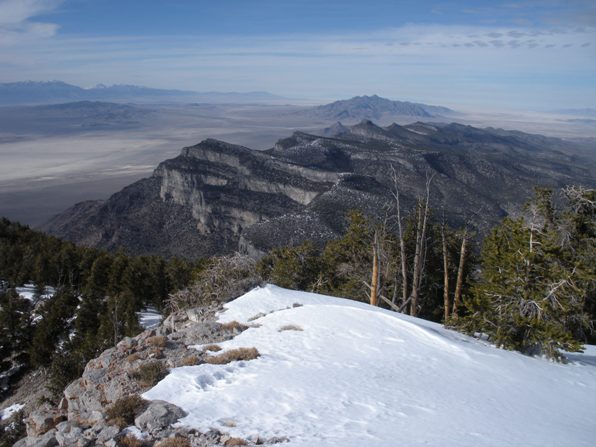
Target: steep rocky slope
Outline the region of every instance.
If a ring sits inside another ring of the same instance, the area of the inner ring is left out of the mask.
[[[351,127],[337,125],[327,130],[325,137],[299,132],[279,141],[272,149],[263,152],[210,139],[183,149],[179,156],[161,163],[150,177],[130,185],[104,202],[86,202],[77,205],[51,220],[45,227],[46,231],[81,244],[110,249],[121,247],[130,253],[176,255],[192,258],[241,250],[256,255],[276,246],[299,243],[305,240],[324,241],[337,235],[344,229],[346,212],[360,208],[368,215],[382,217],[392,204],[392,167],[396,169],[403,206],[409,208],[423,192],[427,176],[432,176],[432,206],[444,213],[452,224],[459,225],[472,213],[479,213],[474,224],[482,231],[527,200],[536,185],[557,187],[572,183],[594,185],[595,160],[573,155],[573,144],[558,139],[493,129],[482,129],[456,124],[443,125],[419,123],[406,126],[379,127],[367,120]]]

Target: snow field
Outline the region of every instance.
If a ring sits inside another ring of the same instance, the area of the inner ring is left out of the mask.
[[[495,348],[488,344],[446,329],[440,325],[348,300],[282,289],[271,285],[251,291],[228,305],[218,320],[247,322],[257,315],[265,315],[250,322],[255,325],[231,340],[220,344],[224,350],[241,347],[256,347],[262,356],[257,359],[221,365],[206,364],[173,369],[169,375],[143,396],[149,399],[162,399],[178,405],[188,413],[178,424],[204,430],[216,428],[242,438],[289,437],[288,446],[486,446],[594,446],[596,430],[592,415],[596,409],[596,348],[590,346],[585,354],[573,355],[571,364],[563,365]],[[296,325],[304,330],[278,330],[285,325]]]

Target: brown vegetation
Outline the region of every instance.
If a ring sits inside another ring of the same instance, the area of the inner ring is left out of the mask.
[[[210,344],[204,347],[203,346],[203,351],[206,352],[208,351],[215,352],[221,351],[222,349],[219,345],[215,344]]]
[[[129,355],[128,354],[127,359],[126,357],[127,362],[131,363],[135,362],[135,361],[140,359],[142,357],[137,353],[133,353]]]
[[[134,423],[134,419],[145,407],[146,401],[138,395],[130,395],[119,399],[106,410],[106,418],[109,423],[117,426],[121,429]]]
[[[151,346],[162,348],[165,348],[167,344],[167,338],[164,336],[153,336],[148,338],[147,337],[146,343]]]
[[[162,362],[158,361],[151,361],[140,366],[137,370],[132,373],[132,377],[141,385],[145,387],[153,386],[161,380],[168,374],[168,370]]]
[[[177,438],[170,438],[160,441],[154,445],[156,446],[154,447],[190,447],[191,445],[189,440],[185,438],[179,437],[175,437]]]
[[[127,435],[119,439],[118,444],[119,446],[126,447],[142,447],[145,445],[143,441],[137,438],[133,435],[131,434],[127,434]]]
[[[278,331],[278,332],[287,331],[303,331],[303,328],[297,325],[291,324],[287,325],[285,325],[279,328]]]
[[[249,326],[245,325],[234,320],[223,324],[221,325],[221,329],[224,331],[236,331],[240,332],[246,330]]]
[[[206,358],[206,362],[210,364],[225,364],[229,363],[233,361],[248,360],[252,360],[258,358],[260,355],[257,349],[253,347],[254,348],[239,348],[230,350],[216,356],[211,356]]]
[[[198,355],[194,354],[192,354],[183,358],[180,362],[180,366],[192,366],[196,365],[200,363],[200,359]]]
[[[225,446],[229,447],[240,446],[244,446],[249,444],[243,439],[239,438],[229,438],[224,444]]]

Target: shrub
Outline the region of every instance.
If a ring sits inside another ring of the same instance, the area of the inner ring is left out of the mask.
[[[229,438],[224,444],[225,446],[229,447],[240,446],[244,446],[249,444],[243,439],[239,438]]]
[[[197,280],[188,287],[171,295],[168,304],[172,311],[191,308],[208,304],[214,301],[226,302],[247,292],[262,283],[262,276],[257,272],[255,259],[237,253],[231,256],[214,258],[208,267],[199,274]]]
[[[142,447],[145,445],[143,441],[137,438],[133,435],[132,434],[128,434],[125,436],[119,439],[119,445],[123,447]]]
[[[249,326],[243,324],[238,322],[239,321],[232,321],[227,323],[221,324],[220,328],[224,331],[228,331],[232,332],[234,331],[241,332],[247,329],[248,329]]]
[[[180,366],[193,366],[199,364],[200,360],[199,358],[196,354],[192,354],[183,358],[180,363]]]
[[[132,376],[141,386],[148,387],[154,386],[168,374],[168,370],[162,362],[158,361],[151,361],[140,366],[137,370],[132,373]]]
[[[153,336],[146,339],[146,343],[149,345],[154,347],[165,348],[167,344],[167,338],[164,336]]]
[[[222,349],[219,345],[213,344],[211,344],[204,347],[203,346],[203,351],[206,352],[208,351],[215,352],[221,351]]]
[[[188,439],[180,437],[175,437],[177,438],[170,438],[160,441],[154,445],[156,446],[154,447],[190,447],[191,445]]]
[[[127,362],[132,363],[141,358],[139,354],[138,353],[135,353],[128,355],[126,359]]]
[[[119,399],[106,410],[106,418],[109,423],[117,426],[121,429],[134,423],[134,419],[145,407],[146,401],[138,395],[130,395]]]
[[[257,349],[253,347],[254,348],[242,348],[232,349],[216,356],[207,357],[206,362],[210,364],[225,364],[229,363],[233,361],[248,360],[252,360],[258,358],[260,355]]]
[[[279,328],[278,331],[278,332],[287,331],[303,331],[303,328],[297,325],[291,324],[287,325],[285,325]]]

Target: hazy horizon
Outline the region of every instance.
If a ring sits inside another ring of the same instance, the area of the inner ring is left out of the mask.
[[[596,107],[596,4],[589,1],[535,0],[486,2],[462,0],[456,2],[372,0],[368,2],[306,0],[292,3],[269,0],[213,2],[182,0],[171,2],[60,0],[0,0],[0,82],[59,80],[86,88],[99,84],[134,84],[148,87],[200,91],[242,92],[265,91],[288,98],[320,102],[373,94],[398,100],[490,110],[544,110]]]

